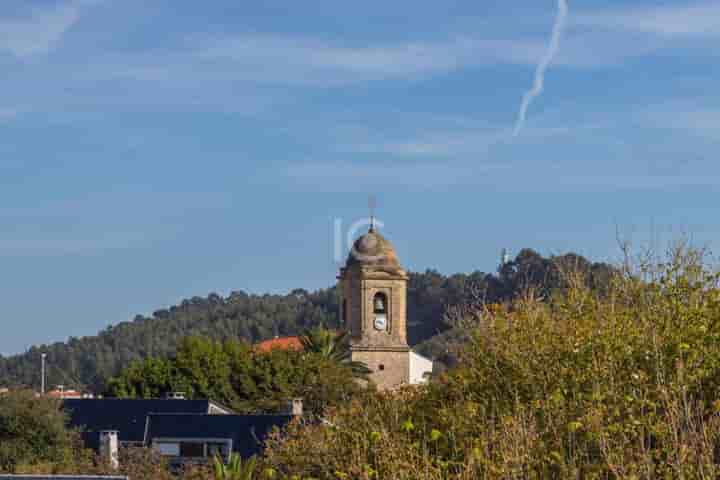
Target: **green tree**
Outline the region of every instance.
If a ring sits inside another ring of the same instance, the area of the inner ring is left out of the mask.
[[[161,358],[149,358],[142,361],[137,360],[133,362],[123,371],[122,375],[111,378],[108,382],[107,392],[112,392],[112,396],[123,398],[161,398],[173,390],[173,384],[176,376],[174,365],[168,360]]]
[[[244,342],[229,340],[222,343],[201,337],[190,337],[182,341],[178,352],[171,358],[151,358],[141,362],[136,362],[109,381],[106,396],[141,398],[163,397],[167,392],[182,391],[190,398],[208,398],[226,405],[239,412],[260,413],[285,411],[290,400],[294,398],[303,398],[309,411],[319,413],[329,406],[336,405],[348,400],[360,390],[355,381],[351,363],[339,361],[316,352],[276,350],[268,352],[258,352]]]
[[[79,435],[66,427],[66,418],[60,407],[59,401],[45,397],[38,397],[31,391],[16,391],[0,395],[0,471],[14,472],[18,466],[29,465],[52,462],[59,464],[71,464],[79,444]]]

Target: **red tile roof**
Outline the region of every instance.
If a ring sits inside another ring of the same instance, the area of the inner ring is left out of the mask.
[[[290,336],[288,337],[280,337],[264,341],[257,344],[255,346],[256,351],[264,353],[277,349],[284,350],[302,350],[303,348],[302,344],[298,336]]]
[[[61,391],[57,389],[55,390],[48,391],[46,395],[50,397],[57,398],[82,398],[82,393],[72,389],[68,390]]]

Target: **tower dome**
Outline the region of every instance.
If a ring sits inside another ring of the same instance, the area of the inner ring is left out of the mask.
[[[395,248],[390,241],[371,228],[368,232],[358,238],[354,243],[348,257],[346,266],[350,267],[354,265],[389,267],[399,269],[401,268]]]

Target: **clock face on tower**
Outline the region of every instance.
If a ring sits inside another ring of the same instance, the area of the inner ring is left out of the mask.
[[[376,315],[374,321],[374,328],[377,330],[381,331],[385,331],[387,328],[387,317],[384,315]]]

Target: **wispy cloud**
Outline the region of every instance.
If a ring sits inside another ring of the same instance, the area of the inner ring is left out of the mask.
[[[432,41],[354,46],[317,38],[270,35],[238,35],[206,40],[206,47],[195,52],[195,57],[207,61],[221,61],[242,68],[245,74],[263,80],[309,84],[322,83],[343,83],[401,77],[409,77],[453,71],[464,67],[502,62],[513,63],[532,63],[542,45],[533,41],[487,40],[468,37],[458,37]]]
[[[720,4],[715,1],[697,3],[689,5],[677,5],[656,7],[611,9],[577,15],[572,22],[578,25],[646,33],[667,36],[715,36],[720,35]]]
[[[520,35],[514,38],[485,37],[476,35],[457,35],[445,38],[401,43],[379,43],[367,45],[351,45],[331,39],[303,36],[240,34],[218,37],[193,38],[187,43],[193,47],[177,54],[185,63],[221,71],[238,79],[274,84],[319,85],[345,84],[377,80],[416,78],[455,72],[470,68],[479,68],[503,65],[536,66],[547,53],[546,39],[541,35]],[[552,62],[558,66],[583,69],[617,65],[630,58],[641,56],[654,51],[661,47],[655,42],[648,42],[600,31],[575,31],[567,33],[563,50]],[[140,66],[132,71],[149,79],[167,78],[167,69],[158,70],[155,63]]]
[[[370,188],[389,186],[425,190],[444,189],[451,185],[463,184],[475,178],[490,174],[498,170],[507,169],[508,165],[500,164],[471,165],[447,164],[435,162],[416,163],[411,165],[388,162],[375,162],[365,163],[341,161],[328,161],[324,162],[306,162],[290,165],[286,171],[286,176],[291,179],[295,185],[304,188],[320,189],[326,191],[366,191]]]
[[[403,157],[432,156],[451,156],[467,154],[485,153],[491,146],[507,139],[510,135],[510,131],[497,129],[459,132],[455,131],[439,131],[421,134],[411,138],[386,141],[372,142],[362,144],[350,145],[348,149],[356,152],[392,154]]]
[[[12,119],[16,117],[19,113],[20,112],[16,109],[6,108],[0,108],[0,122]]]
[[[276,83],[315,84],[337,84],[386,79],[419,77],[456,71],[468,68],[502,65],[535,66],[545,53],[546,41],[540,36],[528,36],[511,39],[481,37],[468,35],[424,41],[354,46],[330,40],[298,36],[264,35],[236,35],[216,38],[194,39],[192,43],[200,46],[185,54],[211,67],[219,62],[227,70],[246,79]],[[567,67],[583,68],[614,64],[623,59],[647,51],[640,45],[632,45],[628,48],[614,48],[613,42],[608,42],[607,36],[576,33],[569,40],[568,47],[555,63]],[[149,78],[157,77],[157,71],[149,67],[145,72]]]
[[[311,36],[255,35],[235,35],[221,38],[193,37],[184,42],[171,43],[163,48],[134,51],[107,51],[83,55],[81,64],[76,57],[53,59],[53,63],[18,73],[2,86],[0,101],[26,101],[35,112],[52,106],[67,115],[77,109],[84,111],[99,108],[106,110],[148,109],[199,110],[208,107],[215,110],[254,113],[290,99],[287,90],[279,91],[273,87],[314,88],[357,85],[365,82],[425,78],[475,67],[502,64],[533,65],[544,49],[543,39],[509,40],[488,40],[464,37],[433,41],[352,46]],[[123,96],[116,95],[119,85],[123,88]],[[88,56],[96,58],[90,65],[85,60]],[[54,84],[45,82],[50,77],[58,79]]]
[[[716,108],[710,105],[701,105],[691,101],[675,101],[643,109],[635,115],[638,121],[647,126],[656,128],[677,130],[695,137],[699,137],[709,140],[716,141],[720,140],[720,108]]]
[[[720,181],[720,176],[715,175],[691,174],[671,175],[569,175],[558,176],[553,185],[563,187],[585,191],[596,189],[600,191],[617,190],[661,190],[671,188],[704,187],[716,187]]]
[[[539,29],[516,34],[508,29],[496,29],[491,33],[466,33],[436,32],[406,41],[332,37],[322,33],[290,34],[234,33],[222,34],[169,32],[162,45],[139,49],[112,49],[105,42],[100,50],[93,42],[93,30],[80,31],[72,46],[83,51],[65,49],[48,62],[25,69],[14,69],[12,77],[4,79],[0,93],[0,104],[23,104],[23,111],[56,111],[66,118],[76,112],[101,111],[194,111],[206,109],[256,115],[298,98],[290,88],[346,87],[370,82],[420,80],[466,71],[488,69],[506,65],[535,66],[546,50],[546,35]],[[594,69],[614,66],[662,48],[662,42],[651,36],[598,28],[576,29],[566,32],[563,48],[552,64],[567,69]],[[99,0],[68,0],[53,7],[33,10],[23,17],[0,18],[0,50],[21,58],[52,51],[84,13],[85,5]],[[633,11],[604,10],[596,14],[580,14],[581,21],[606,25],[623,24],[617,19],[634,18]],[[402,142],[393,146],[409,153],[432,152],[437,146]],[[124,32],[120,23],[118,37]],[[451,137],[446,143],[456,143]]]
[[[490,161],[458,163],[423,162],[410,165],[401,163],[362,163],[341,161],[311,162],[294,164],[288,167],[285,173],[296,188],[335,192],[366,192],[371,189],[388,187],[410,190],[446,190],[450,187],[462,185],[489,186],[500,191],[515,192],[605,192],[609,191],[660,190],[671,188],[712,187],[717,185],[720,180],[720,172],[704,172],[688,170],[669,173],[659,173],[642,172],[636,169],[624,173],[619,165],[617,173],[608,173],[607,169],[588,172],[582,170],[586,163],[575,158],[573,162],[562,162],[551,168],[547,164],[536,166],[534,161],[519,162],[525,167],[522,175],[513,175],[511,183],[507,181],[508,176],[517,170],[517,166],[506,163],[494,163]],[[552,172],[549,180],[548,167]]]
[[[18,57],[24,57],[37,54],[46,54],[56,47],[65,33],[79,20],[80,16],[78,4],[72,3],[66,3],[47,8],[34,8],[24,17],[0,19],[0,50],[5,50]]]
[[[398,139],[366,139],[361,143],[350,143],[340,146],[348,151],[366,153],[382,153],[411,158],[418,157],[462,157],[487,154],[493,146],[509,143],[512,137],[512,130],[504,127],[487,127],[471,129],[464,128],[446,129],[438,129],[428,132],[426,129],[419,133]],[[529,143],[540,140],[572,134],[576,134],[580,131],[596,127],[591,125],[574,125],[573,127],[561,126],[553,126],[530,128],[526,129],[522,142]]]
[[[89,255],[101,253],[106,251],[133,248],[146,244],[147,240],[145,235],[138,233],[119,232],[110,234],[97,238],[46,238],[40,239],[36,238],[18,239],[0,239],[0,257],[7,256],[44,256]]]

